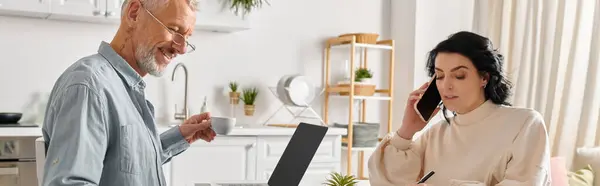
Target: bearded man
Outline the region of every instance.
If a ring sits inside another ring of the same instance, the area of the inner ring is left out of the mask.
[[[197,0],[127,0],[123,3],[120,27],[111,43],[101,42],[97,53],[80,59],[65,70],[56,82],[51,93],[42,130],[47,152],[43,180],[43,186],[166,186],[162,165],[187,149],[194,141],[201,139],[209,142],[214,139],[215,134],[211,127],[210,116],[206,113],[192,116],[180,125],[159,134],[155,121],[154,107],[145,97],[145,83],[142,78],[148,74],[155,76],[161,76],[169,62],[178,55],[184,54],[194,51],[194,46],[186,41],[194,29]]]

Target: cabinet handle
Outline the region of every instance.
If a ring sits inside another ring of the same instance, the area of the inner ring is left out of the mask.
[[[106,12],[97,10],[95,11],[93,11],[93,15],[96,16],[102,16],[106,15]]]
[[[115,12],[111,11],[107,13],[107,16],[114,16],[117,14]]]
[[[250,149],[255,147],[256,145],[256,143],[253,143],[248,145],[247,144],[246,149]]]

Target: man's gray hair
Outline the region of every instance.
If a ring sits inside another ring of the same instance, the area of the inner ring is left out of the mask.
[[[148,10],[153,10],[165,4],[171,0],[140,0]],[[190,8],[195,11],[197,10],[198,2],[198,0],[185,0],[187,1]],[[125,11],[126,7],[129,2],[129,0],[124,0],[121,9],[122,9],[121,13],[123,13]]]

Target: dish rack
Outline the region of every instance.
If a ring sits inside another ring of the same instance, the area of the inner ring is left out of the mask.
[[[372,151],[376,147],[353,147],[353,122],[355,107],[361,107],[359,114],[360,122],[366,122],[366,100],[386,101],[388,103],[387,112],[387,134],[392,133],[392,113],[394,86],[394,60],[395,44],[394,40],[376,40],[379,35],[373,34],[354,34],[345,34],[338,37],[331,38],[326,41],[325,74],[324,78],[325,90],[325,95],[323,107],[323,119],[325,123],[329,123],[329,116],[330,99],[334,97],[340,97],[348,100],[348,125],[347,130],[348,134],[341,140],[348,145],[342,149],[347,150],[347,175],[352,175],[353,170],[352,168],[353,152],[358,152],[358,159],[357,176],[358,180],[368,180],[364,175],[364,151]],[[373,86],[365,85],[354,81],[356,66],[360,66],[360,68],[367,68],[367,58],[368,50],[385,50],[389,52],[389,66],[387,70],[389,71],[387,88],[381,89],[374,88]],[[346,85],[330,84],[331,58],[331,49],[341,48],[346,49],[350,52],[350,80]],[[362,49],[361,52],[363,58],[358,63],[355,55],[358,49]],[[356,101],[360,103],[360,106],[355,106]],[[379,136],[378,143],[383,139]],[[377,122],[382,124],[386,122]]]
[[[308,84],[308,82],[304,81],[300,75],[286,75],[280,79],[277,87],[269,87],[270,92],[280,101],[281,105],[264,123],[263,125],[276,126],[282,126],[289,127],[294,125],[288,124],[299,118],[312,119],[318,119],[321,125],[327,125],[324,121],[320,116],[311,106],[312,103],[315,99],[320,97],[325,91],[325,89],[321,88],[320,89]],[[293,117],[287,124],[267,124],[278,112],[285,108]],[[290,81],[296,80],[307,85],[305,91],[312,92],[305,96],[300,99],[296,97],[296,99],[290,98],[299,95],[297,94],[292,94],[294,90],[291,89]],[[302,114],[308,110],[313,116],[303,116]],[[290,108],[301,108],[300,112],[295,112]]]

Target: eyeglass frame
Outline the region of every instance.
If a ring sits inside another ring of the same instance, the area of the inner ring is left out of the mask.
[[[181,34],[169,28],[165,25],[157,18],[145,7],[143,3],[140,2],[141,5],[144,10],[156,21],[164,28],[170,33],[173,35],[173,38],[177,37],[174,35],[176,34],[183,38],[185,43],[191,50],[187,51],[186,49],[186,53],[190,53],[194,51],[195,51],[196,47],[188,42],[186,37],[185,37]],[[182,45],[181,44],[176,42],[174,38],[172,42],[178,45]]]

